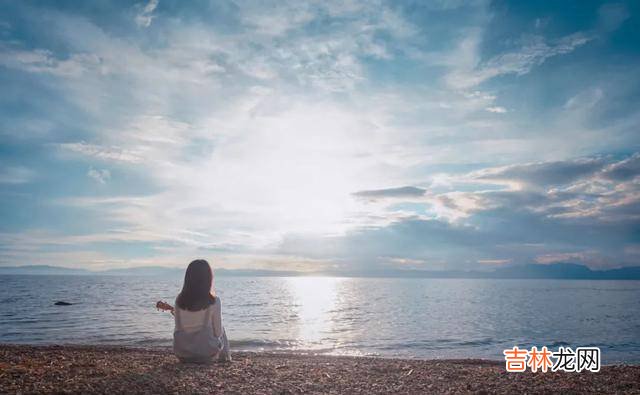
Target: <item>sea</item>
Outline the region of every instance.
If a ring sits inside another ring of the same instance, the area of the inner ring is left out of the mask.
[[[532,280],[293,277],[216,277],[215,290],[222,302],[223,322],[233,350],[435,359],[442,358],[466,358],[503,359],[503,350],[517,346],[525,348],[546,346],[553,350],[561,346],[580,347],[600,347],[602,362],[640,364],[640,281]],[[172,304],[182,285],[182,277],[126,276],[0,275],[0,343],[41,344],[91,344],[145,347],[166,347],[172,344],[173,316],[154,307],[159,299]],[[56,306],[56,300],[72,303],[68,306]]]

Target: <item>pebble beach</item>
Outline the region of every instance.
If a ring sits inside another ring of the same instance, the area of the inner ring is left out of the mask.
[[[503,362],[480,360],[417,360],[296,354],[258,353],[235,353],[231,363],[215,363],[203,365],[180,363],[168,349],[151,349],[105,346],[50,346],[0,345],[0,393],[178,393],[287,394],[315,393],[322,394],[422,393],[640,393],[640,366],[615,365],[602,367],[599,373],[506,373]]]

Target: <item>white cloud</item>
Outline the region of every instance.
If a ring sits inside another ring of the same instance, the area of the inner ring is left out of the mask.
[[[491,106],[493,107],[489,107],[485,108],[486,111],[494,113],[500,113],[500,114],[508,112],[507,111],[507,109],[503,107],[499,106]]]
[[[107,181],[111,179],[111,174],[109,170],[107,169],[98,169],[90,168],[88,172],[87,171],[87,176],[93,179],[100,184],[106,184]]]
[[[511,74],[522,75],[529,73],[533,68],[540,65],[550,58],[569,53],[595,39],[595,34],[578,32],[550,42],[539,35],[528,39],[521,48],[511,52],[506,52],[495,56],[484,62],[480,62],[479,49],[481,42],[480,32],[475,31],[459,43],[459,47],[450,56],[449,63],[453,66],[453,70],[446,76],[446,82],[455,88],[466,89],[474,87],[485,81],[498,76]]]
[[[299,27],[315,18],[315,6],[314,2],[265,2],[241,1],[239,5],[243,8],[242,18],[242,22],[259,33],[269,36],[280,36],[291,30]]]
[[[594,88],[583,91],[568,99],[564,106],[565,109],[570,110],[584,110],[588,111],[598,104],[599,101],[603,98],[604,94],[602,89],[598,88]]]
[[[14,49],[0,46],[0,65],[7,67],[35,73],[47,73],[64,77],[77,77],[91,70],[100,70],[101,60],[98,56],[88,53],[80,53],[71,55],[68,59],[59,59],[53,56],[51,52],[43,49],[25,50]]]
[[[240,2],[236,11],[240,24],[227,31],[197,19],[152,20],[158,3],[150,0],[135,20],[141,28],[153,25],[163,31],[160,47],[137,37],[114,35],[83,17],[52,15],[49,33],[70,51],[66,58],[44,49],[17,49],[12,45],[1,60],[5,66],[29,72],[49,74],[46,82],[86,121],[67,134],[67,123],[53,124],[47,138],[64,160],[93,163],[87,177],[106,184],[112,174],[102,167],[116,168],[135,182],[139,176],[150,188],[147,196],[68,197],[57,202],[85,214],[97,223],[95,231],[54,240],[87,245],[109,241],[145,243],[175,259],[204,251],[224,251],[230,265],[236,255],[252,266],[268,254],[270,261],[307,262],[303,253],[271,256],[267,253],[292,234],[331,237],[404,223],[408,218],[437,221],[439,226],[462,226],[479,212],[518,200],[524,208],[535,203],[536,193],[549,188],[545,161],[563,159],[576,152],[591,152],[605,141],[594,137],[613,135],[606,130],[589,130],[581,126],[581,111],[564,111],[561,121],[538,120],[534,134],[514,116],[492,116],[516,107],[497,97],[501,90],[481,90],[476,85],[502,74],[524,75],[551,57],[569,53],[592,39],[590,33],[570,35],[555,41],[536,37],[515,49],[481,62],[482,28],[460,27],[467,35],[455,52],[444,55],[421,47],[425,34],[394,8],[378,2],[276,2],[275,6],[259,2]],[[426,75],[424,82],[410,84],[378,83],[372,61],[382,66],[395,62],[411,73],[423,58],[442,67],[447,84],[432,83],[444,74]],[[534,207],[542,214],[559,220],[593,215],[598,210],[563,196]],[[603,177],[586,185],[567,183],[574,189],[606,194],[596,205],[601,209],[605,201],[618,208],[633,198],[633,187],[619,193]],[[430,166],[473,167],[488,164],[485,172],[455,177]],[[574,110],[599,101],[597,94],[568,98],[566,108]],[[354,199],[356,190],[395,198]],[[492,183],[508,196],[483,191]],[[615,178],[629,173],[628,166],[618,165]],[[475,260],[496,261],[488,254]],[[65,129],[65,133],[57,142],[55,132]],[[330,29],[322,26],[331,17]],[[108,257],[89,257],[106,262]]]
[[[588,251],[561,252],[545,254],[541,254],[535,258],[535,262],[542,264],[566,263],[569,262],[581,262],[593,269],[610,269],[610,264],[609,259],[600,252],[592,250],[586,250]]]
[[[150,0],[144,7],[141,12],[136,15],[135,20],[136,24],[140,27],[148,27],[151,25],[152,21],[155,16],[151,15],[158,5],[159,0]]]
[[[99,145],[82,142],[75,143],[63,143],[58,145],[62,150],[87,156],[102,160],[135,163],[142,162],[143,159],[140,152],[136,152],[132,150],[114,146],[107,147]]]

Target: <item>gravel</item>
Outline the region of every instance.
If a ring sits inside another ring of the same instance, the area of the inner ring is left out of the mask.
[[[640,393],[640,366],[615,365],[602,367],[600,373],[507,373],[502,362],[479,360],[411,360],[359,357],[326,356],[303,354],[253,353],[235,353],[233,362],[202,365],[180,363],[168,349],[148,349],[107,346],[48,346],[0,345],[0,393],[194,393],[279,394],[315,393],[330,394],[419,393],[563,393]]]

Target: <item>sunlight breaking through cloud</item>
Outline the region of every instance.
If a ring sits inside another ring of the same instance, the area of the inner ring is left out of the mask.
[[[52,4],[4,3],[0,26],[0,74],[6,94],[0,108],[2,211],[5,219],[0,238],[0,264],[39,263],[75,266],[116,266],[182,263],[192,256],[211,255],[226,267],[351,271],[410,265],[414,268],[457,268],[569,260],[597,267],[627,266],[638,262],[638,126],[640,114],[636,99],[640,78],[637,53],[624,38],[637,16],[626,4],[585,5],[585,20],[566,19],[563,4],[547,4],[543,13],[525,5],[504,8],[492,2],[414,4],[382,1],[238,2],[189,3],[153,0],[130,5],[92,4],[72,12]],[[614,69],[605,61],[615,55]]]

